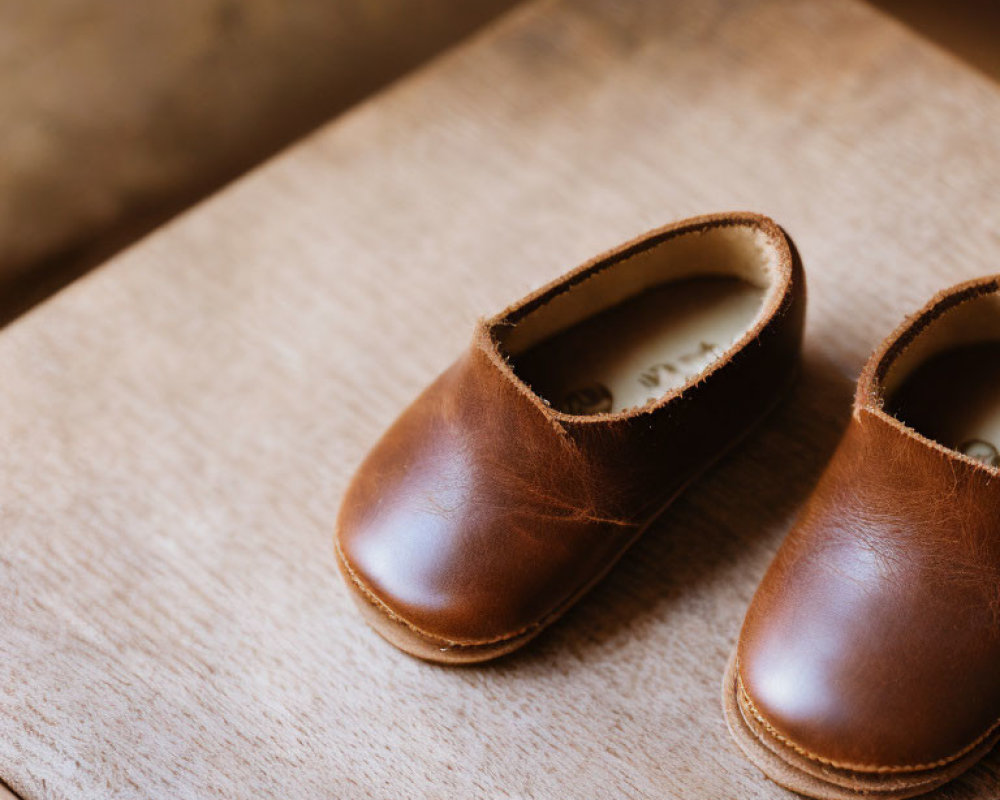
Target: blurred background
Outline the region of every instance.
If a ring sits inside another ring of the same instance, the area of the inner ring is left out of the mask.
[[[514,5],[513,0],[295,0],[146,0],[140,4],[108,0],[0,0],[0,322],[1,326],[142,235],[287,145],[475,31]],[[996,0],[872,0],[873,4],[994,79],[1000,81],[1000,3]]]

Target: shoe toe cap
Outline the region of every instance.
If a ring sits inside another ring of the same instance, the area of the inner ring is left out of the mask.
[[[804,571],[782,577],[780,592],[769,592],[766,581],[749,610],[738,648],[738,674],[746,705],[773,736],[799,753],[819,762],[862,771],[899,771],[929,768],[955,760],[995,731],[1000,699],[987,651],[975,643],[983,634],[982,620],[956,620],[948,615],[921,614],[918,618],[908,614],[907,586],[889,582],[866,582],[843,570]]]

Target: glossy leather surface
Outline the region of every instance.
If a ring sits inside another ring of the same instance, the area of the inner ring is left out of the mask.
[[[943,293],[884,344],[873,357],[859,383],[854,413],[840,446],[757,591],[746,618],[738,647],[738,666],[746,713],[757,713],[781,745],[818,762],[861,772],[908,772],[950,764],[995,734],[1000,704],[1000,474],[918,435],[883,410],[881,378],[917,331],[931,335],[938,315],[963,296],[998,290],[992,278]]]
[[[767,219],[752,214],[699,218],[659,230],[589,263],[477,327],[470,349],[406,410],[366,458],[345,495],[338,523],[338,549],[345,575],[383,612],[429,641],[471,646],[503,641],[547,622],[599,578],[634,539],[646,521],[770,407],[789,380],[797,360],[804,312],[804,286],[798,259],[785,235]],[[765,231],[778,251],[781,286],[774,305],[746,344],[732,352],[694,386],[651,407],[614,414],[572,417],[554,411],[517,378],[496,342],[494,331],[594,271],[610,269],[633,253],[670,238],[719,225],[749,225]]]

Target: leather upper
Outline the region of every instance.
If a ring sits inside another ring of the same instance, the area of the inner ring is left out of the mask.
[[[883,378],[917,334],[933,335],[936,319],[960,302],[997,289],[997,279],[985,279],[944,292],[894,334],[871,359],[859,383],[852,419],[839,447],[757,591],[744,622],[738,648],[738,671],[742,713],[755,715],[780,742],[816,762],[864,772],[903,772],[934,768],[954,761],[994,734],[1000,714],[1000,473],[921,436],[883,410]]]
[[[804,312],[804,288],[799,261],[785,235],[765,217],[743,214],[698,218],[661,229],[590,262],[477,326],[471,347],[404,412],[365,459],[345,495],[338,523],[338,549],[344,571],[374,606],[428,639],[450,644],[476,645],[502,641],[540,625],[598,578],[635,537],[642,524],[766,410],[789,379],[797,359]],[[595,272],[609,268],[672,237],[724,225],[750,225],[766,232],[780,252],[780,285],[773,302],[741,342],[690,386],[651,405],[619,413],[572,416],[555,411],[516,376],[495,334]]]

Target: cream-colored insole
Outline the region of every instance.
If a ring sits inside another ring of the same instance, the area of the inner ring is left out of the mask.
[[[887,403],[887,410],[915,430],[949,448],[956,450],[992,466],[1000,466],[1000,342],[987,342],[953,349],[934,356],[908,376]]]
[[[745,333],[760,312],[765,291],[737,278],[709,277],[679,281],[656,287],[594,316],[542,342],[512,360],[517,374],[538,394],[559,410],[571,414],[611,413],[643,405],[685,385],[720,356]]]

